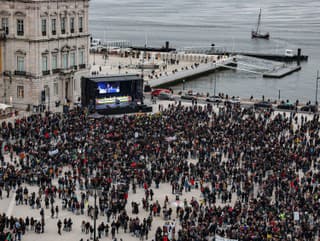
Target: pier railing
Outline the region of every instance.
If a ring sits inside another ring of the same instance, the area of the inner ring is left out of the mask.
[[[110,41],[104,41],[100,44],[103,46],[109,48],[113,47],[124,48],[129,48],[133,45],[132,44],[130,41],[126,40],[114,40]]]

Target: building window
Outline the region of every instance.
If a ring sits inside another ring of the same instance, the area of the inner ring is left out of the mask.
[[[78,60],[79,64],[79,69],[83,69],[86,68],[85,60],[84,51],[85,50],[79,50],[79,62]]]
[[[21,72],[25,71],[25,58],[22,56],[17,56],[17,71]]]
[[[56,19],[52,19],[51,21],[52,35],[56,35]]]
[[[42,36],[46,36],[47,32],[47,23],[46,19],[41,19],[41,26]]]
[[[2,18],[1,21],[1,26],[3,30],[4,30],[6,35],[10,34],[9,33],[9,25],[8,18]]]
[[[78,23],[79,27],[79,32],[82,33],[83,31],[83,18],[81,15],[79,18],[79,25]]]
[[[23,36],[24,34],[24,20],[22,19],[17,19],[17,35],[19,36]]]
[[[45,55],[43,55],[42,58],[42,71],[47,71],[48,69],[48,57]]]
[[[49,75],[50,73],[50,71],[48,67],[48,56],[46,55],[42,55],[42,71],[43,75]]]
[[[72,66],[72,67],[76,65],[75,53],[73,51],[70,55],[70,66]]]
[[[70,32],[73,33],[74,33],[74,17],[71,17],[70,20]]]
[[[17,98],[21,98],[19,99],[24,98],[24,86],[17,86]]]
[[[66,53],[65,52],[62,56],[62,67],[65,69],[69,68],[68,67],[68,54]]]
[[[55,54],[53,55],[52,56],[52,70],[54,70],[58,68],[58,58],[56,54]]]
[[[52,19],[51,22],[52,35],[56,35],[56,19]]]
[[[79,53],[79,64],[84,64],[84,52],[82,49]]]
[[[58,96],[59,93],[58,88],[58,83],[54,83],[54,95],[57,96]]]
[[[64,34],[65,34],[66,30],[66,17],[61,17],[61,33]]]

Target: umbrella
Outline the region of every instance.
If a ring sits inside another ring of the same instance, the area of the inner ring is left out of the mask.
[[[180,201],[175,201],[170,204],[174,207],[179,207],[177,206],[182,207],[183,207],[183,203]]]

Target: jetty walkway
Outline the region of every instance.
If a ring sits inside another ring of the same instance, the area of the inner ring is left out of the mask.
[[[236,66],[236,64],[233,59],[234,58],[223,58],[219,60],[218,60],[214,63],[212,62],[204,64],[201,64],[196,67],[189,68],[182,71],[175,72],[174,74],[166,75],[160,77],[149,81],[149,84],[152,88],[157,87],[164,87],[181,82],[186,81],[193,78],[219,70],[228,68],[228,66]]]

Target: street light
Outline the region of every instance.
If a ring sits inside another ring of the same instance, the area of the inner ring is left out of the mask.
[[[45,92],[48,97],[48,111],[50,111],[50,90],[49,86],[45,86]]]
[[[214,79],[214,96],[216,96],[216,73],[214,73],[215,78]]]
[[[98,178],[98,173],[97,173],[95,178],[90,182],[92,182],[92,186],[94,190],[94,240],[92,241],[97,241],[96,234],[96,229],[97,213],[97,205],[96,201],[97,197],[97,190],[101,185],[101,180],[102,179]]]
[[[108,53],[107,49],[103,51],[105,52],[103,54],[104,58],[104,66],[106,66],[106,62],[108,58]]]
[[[97,212],[97,207],[96,202],[97,194],[97,190],[95,187],[94,200],[94,241],[96,241],[96,228]]]
[[[317,73],[316,84],[316,89],[315,104],[316,108],[318,105],[318,81],[320,80],[319,71],[318,69]]]
[[[96,49],[93,49],[93,65],[97,64],[96,63],[96,55],[95,57],[96,53]]]

